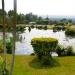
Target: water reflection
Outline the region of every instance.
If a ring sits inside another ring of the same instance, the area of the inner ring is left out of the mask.
[[[31,39],[35,37],[50,37],[57,38],[59,42],[59,44],[63,45],[64,47],[71,46],[72,46],[75,52],[75,45],[74,47],[75,42],[75,38],[73,37],[68,37],[65,35],[65,31],[60,31],[55,33],[55,32],[52,31],[54,30],[41,30],[34,28],[35,29],[31,29],[30,33],[27,27],[26,30],[24,33],[20,34],[19,35],[20,40],[17,42],[16,43],[16,49],[15,53],[18,54],[29,54],[33,53],[33,49],[30,42],[31,42]]]
[[[29,31],[29,29],[27,26],[26,29],[23,33],[18,33],[17,36],[16,45],[16,49],[15,54],[29,54],[33,53],[33,49],[31,43],[31,39],[35,37],[50,37],[58,39],[59,43],[60,44],[64,46],[64,47],[71,46],[73,47],[75,53],[75,37],[70,37],[65,35],[65,31],[53,32],[53,30],[42,30],[44,29],[41,30],[34,28]],[[11,33],[7,33],[10,34],[8,35],[12,37],[12,34]],[[2,35],[2,33],[0,33],[0,38]]]

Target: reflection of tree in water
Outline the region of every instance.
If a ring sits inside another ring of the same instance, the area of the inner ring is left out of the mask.
[[[25,35],[23,38],[22,34],[19,39],[20,42],[23,42],[25,39]]]
[[[19,39],[20,41],[21,43],[22,41],[22,34]]]
[[[31,27],[29,27],[28,29],[29,33],[31,31]]]

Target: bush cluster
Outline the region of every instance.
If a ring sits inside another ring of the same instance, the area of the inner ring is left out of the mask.
[[[29,27],[33,28],[36,26],[32,25]]]
[[[25,26],[17,26],[16,29],[16,31],[24,32],[25,28]]]
[[[8,54],[11,54],[12,52],[12,45],[13,47],[12,43],[12,39],[9,40],[11,41],[6,41],[6,49]],[[4,41],[0,40],[0,53],[1,53],[5,52],[3,50],[3,42]]]
[[[36,26],[36,28],[41,30],[42,29],[47,30],[47,25],[43,26]]]
[[[74,55],[73,49],[72,46],[68,46],[67,48],[62,47],[64,46],[58,45],[56,49],[56,51],[58,54],[58,56],[69,56]]]
[[[68,27],[65,32],[66,35],[75,36],[75,28],[69,27]]]
[[[41,60],[43,63],[48,64],[49,64],[51,60],[50,59],[52,58],[50,52],[54,50],[55,50],[56,47],[58,43],[57,39],[51,38],[33,38],[31,41],[32,46],[33,46],[34,51],[40,61]]]

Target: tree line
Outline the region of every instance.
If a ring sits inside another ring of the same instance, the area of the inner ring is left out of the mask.
[[[17,24],[29,24],[31,22],[35,22],[36,24],[47,25],[53,25],[51,24],[60,25],[71,24],[73,22],[71,21],[73,20],[64,18],[60,20],[59,21],[50,19],[48,16],[44,18],[40,16],[34,15],[33,13],[23,14],[20,13],[19,15],[18,13],[16,14],[17,20]],[[7,12],[5,11],[4,10],[5,14],[6,22],[5,20],[6,24],[10,25],[9,24],[11,25],[12,22],[11,22],[13,18],[14,11],[12,10],[11,10]],[[2,16],[3,12],[2,14],[2,9],[0,9],[0,24],[2,24]]]

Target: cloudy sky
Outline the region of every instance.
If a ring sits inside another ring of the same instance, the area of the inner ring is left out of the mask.
[[[25,14],[31,12],[38,15],[57,15],[70,16],[75,16],[75,0],[17,0],[17,12],[20,13],[24,13]],[[5,0],[5,10],[8,11],[11,9],[13,9],[13,0]],[[0,1],[0,9],[1,7],[1,0]]]

